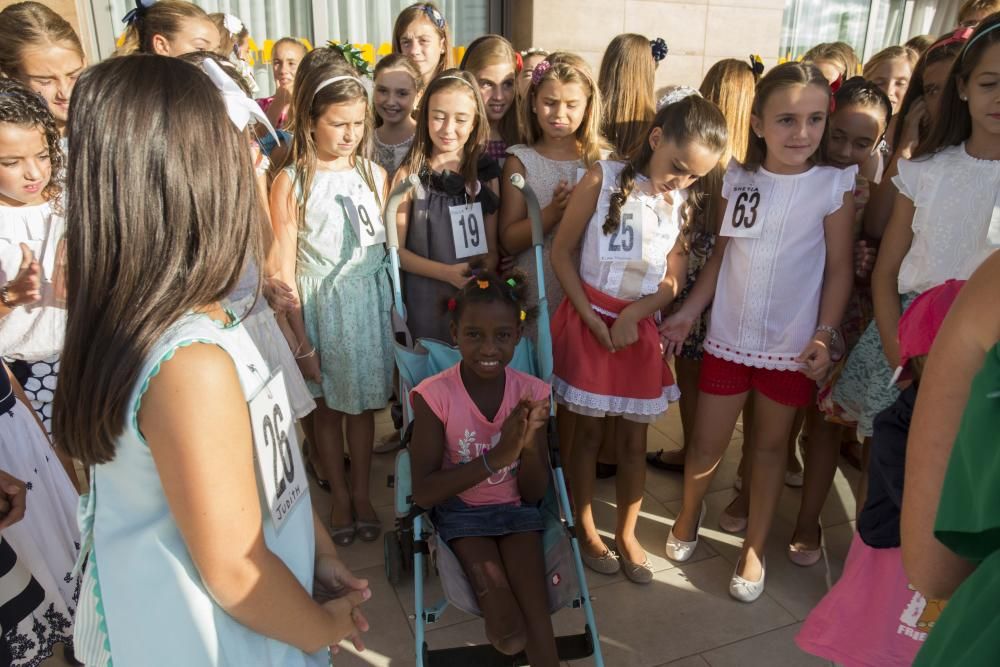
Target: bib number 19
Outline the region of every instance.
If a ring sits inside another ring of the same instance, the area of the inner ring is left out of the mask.
[[[453,206],[449,207],[456,258],[461,259],[486,254],[488,250],[485,232],[485,227],[481,204],[477,202],[472,204]]]

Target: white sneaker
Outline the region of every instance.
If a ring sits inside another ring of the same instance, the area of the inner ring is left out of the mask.
[[[671,527],[665,546],[665,550],[667,558],[675,562],[684,562],[690,559],[696,549],[698,542],[698,535],[704,517],[706,512],[706,506],[703,500],[701,507],[696,526],[696,533],[693,541],[684,541],[675,537]]]
[[[761,570],[761,578],[757,581],[750,581],[742,577],[737,574],[742,559],[738,559],[729,587],[729,592],[732,597],[739,601],[748,603],[756,601],[760,597],[764,590],[766,575],[766,559],[762,559]]]

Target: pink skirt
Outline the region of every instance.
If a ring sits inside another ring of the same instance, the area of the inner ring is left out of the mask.
[[[902,667],[911,665],[941,611],[944,602],[927,600],[909,585],[903,566],[900,548],[875,549],[868,547],[855,532],[841,578],[810,613],[795,640],[800,648],[809,653],[848,667]]]
[[[638,341],[627,348],[613,353],[604,348],[593,335],[570,301],[564,298],[552,321],[554,370],[553,386],[557,400],[573,412],[593,417],[621,416],[632,421],[647,423],[654,421],[667,410],[669,402],[676,401],[680,394],[669,367],[663,359],[656,325],[651,315],[638,323]],[[584,290],[595,311],[610,328],[620,312],[632,302],[607,295],[583,283]]]

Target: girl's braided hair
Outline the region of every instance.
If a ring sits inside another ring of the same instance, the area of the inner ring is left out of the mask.
[[[611,195],[608,213],[602,228],[604,234],[609,235],[619,229],[622,209],[635,187],[636,175],[642,173],[647,169],[654,151],[648,139],[653,129],[661,128],[663,141],[670,140],[682,148],[691,141],[697,141],[715,152],[722,153],[727,146],[728,134],[726,119],[716,105],[698,95],[691,95],[672,104],[668,104],[659,110],[645,134],[645,139],[635,146],[619,176],[617,190]],[[681,234],[686,249],[693,204],[697,204],[700,194],[692,187],[682,210]]]
[[[53,117],[45,101],[37,94],[14,79],[0,78],[0,123],[8,123],[27,128],[36,128],[42,132],[48,148],[52,176],[43,191],[43,197],[57,207],[62,185],[59,181],[63,172],[65,160],[60,144],[60,135]]]
[[[454,296],[446,301],[445,308],[454,323],[458,323],[466,307],[473,303],[491,303],[500,302],[510,307],[518,321],[523,324],[532,321],[537,314],[537,307],[529,304],[529,286],[524,272],[518,270],[510,271],[504,279],[492,272],[474,270],[470,279]]]

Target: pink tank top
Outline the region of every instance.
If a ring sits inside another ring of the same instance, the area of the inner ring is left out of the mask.
[[[446,440],[442,464],[443,469],[453,468],[473,460],[487,452],[498,444],[504,422],[523,397],[540,400],[550,395],[549,385],[535,377],[507,367],[505,389],[501,405],[493,420],[487,420],[470,397],[461,378],[459,363],[452,367],[421,382],[412,392],[421,396],[445,427]],[[487,479],[459,494],[460,499],[467,504],[477,506],[503,504],[519,505],[521,501],[516,478],[519,461],[499,470]]]

